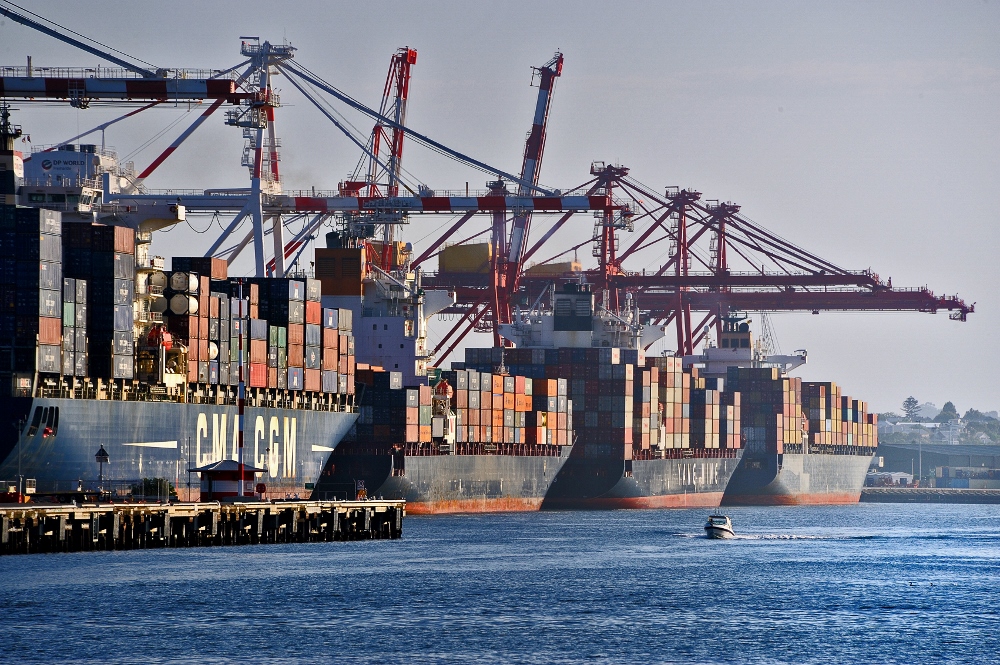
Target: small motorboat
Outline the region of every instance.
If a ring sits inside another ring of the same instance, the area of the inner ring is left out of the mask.
[[[723,515],[710,515],[704,527],[707,537],[713,539],[718,539],[733,538],[735,534],[732,528],[732,523],[730,517]]]

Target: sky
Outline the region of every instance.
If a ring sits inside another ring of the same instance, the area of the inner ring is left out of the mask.
[[[987,411],[999,408],[1000,312],[996,187],[1000,174],[1000,5],[996,2],[530,2],[380,2],[364,7],[346,2],[172,2],[166,12],[162,3],[34,0],[31,10],[134,57],[164,67],[223,68],[238,64],[241,35],[294,44],[296,61],[366,104],[377,107],[390,57],[399,46],[417,48],[406,124],[448,145],[507,171],[518,171],[535,100],[530,68],[545,63],[558,48],[565,54],[565,68],[554,93],[541,181],[565,190],[586,181],[592,160],[623,164],[636,179],[661,192],[668,186],[694,187],[707,198],[738,203],[744,216],[847,270],[871,269],[896,287],[927,287],[939,294],[958,295],[977,308],[965,323],[950,321],[945,313],[780,313],[769,316],[782,352],[807,348],[809,363],[794,373],[808,380],[832,380],[877,411],[899,410],[904,398]],[[279,78],[283,106],[277,116],[286,189],[332,189],[352,172],[360,154],[305,98]],[[246,187],[248,174],[240,165],[243,137],[214,116],[146,182],[152,188]],[[200,111],[175,106],[148,112],[107,130],[105,141],[143,169]],[[0,19],[0,65],[22,65],[30,54],[36,66],[93,66],[99,59],[6,19]],[[123,113],[119,109],[20,104],[16,119],[37,144],[56,143]],[[404,153],[406,169],[434,189],[481,188],[490,177],[411,144]],[[207,220],[194,220],[154,239],[157,254],[198,254],[212,242]],[[402,233],[420,251],[449,220],[442,216],[415,219]],[[593,220],[582,214],[575,226],[553,237],[552,254],[590,235]],[[656,268],[663,255],[648,252],[628,269]],[[340,107],[350,121],[367,133],[371,122]],[[434,321],[430,343],[447,332],[447,324]],[[578,255],[586,268],[592,259],[586,246]]]

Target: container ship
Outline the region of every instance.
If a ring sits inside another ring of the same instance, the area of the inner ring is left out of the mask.
[[[193,498],[189,470],[238,456],[240,379],[245,389],[244,464],[263,470],[245,481],[244,494],[265,492],[271,498],[309,494],[329,455],[356,420],[352,311],[323,306],[321,281],[313,279],[236,279],[228,277],[225,260],[175,257],[170,270],[150,252],[151,230],[94,222],[93,209],[121,174],[113,154],[91,145],[64,145],[26,159],[12,148],[21,130],[11,123],[5,107],[0,132],[0,270],[0,413],[9,426],[0,431],[0,491],[18,496],[99,489],[121,496],[154,477],[171,484],[182,499]],[[170,213],[183,220],[183,209]]]
[[[718,343],[705,348],[702,354],[683,357],[684,365],[723,382],[727,390],[742,395],[742,437],[745,449],[742,459],[725,490],[722,505],[775,505],[856,503],[859,499],[865,476],[877,447],[877,414],[868,413],[867,403],[842,395],[836,383],[808,382],[786,374],[806,361],[805,350],[789,356],[766,355],[754,339],[746,315],[734,315],[722,318]]]
[[[541,504],[543,509],[589,509],[717,506],[740,459],[740,396],[721,392],[717,381],[702,378],[696,369],[685,372],[679,357],[646,358],[642,349],[663,336],[663,329],[641,323],[638,309],[630,299],[621,313],[613,313],[597,303],[590,284],[571,282],[549,288],[549,308],[519,312],[512,324],[501,326],[501,334],[517,348],[467,350],[465,367],[482,368],[498,355],[509,358],[511,372],[566,379],[573,415],[575,441],[566,464],[560,470]]]
[[[355,427],[330,457],[313,495],[317,498],[368,496],[405,499],[410,514],[537,510],[557,474],[568,458],[573,439],[572,405],[566,380],[531,378],[499,367],[481,371],[459,367],[446,371],[429,366],[426,338],[427,319],[456,301],[453,292],[422,289],[420,273],[407,270],[408,249],[404,243],[392,243],[388,252],[380,241],[364,241],[334,233],[327,236],[327,249],[316,249],[317,274],[330,280],[335,304],[353,311],[357,343],[359,419]],[[360,267],[360,271],[342,271],[343,261]]]

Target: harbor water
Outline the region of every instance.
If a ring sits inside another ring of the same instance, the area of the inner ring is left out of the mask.
[[[0,604],[6,611],[0,630],[0,657],[5,663],[202,662],[293,663],[297,662],[416,663],[700,662],[707,663],[986,662],[1000,651],[1000,612],[992,601],[1000,580],[1000,509],[994,506],[861,504],[846,507],[729,508],[738,537],[728,541],[707,541],[702,529],[708,510],[516,513],[407,518],[403,540],[18,556],[0,558]]]

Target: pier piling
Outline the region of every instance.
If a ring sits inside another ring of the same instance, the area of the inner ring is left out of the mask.
[[[392,539],[401,538],[405,501],[281,501],[277,502],[52,505],[32,504],[0,505],[0,554],[10,554],[193,547],[283,543],[325,542],[341,540]]]

